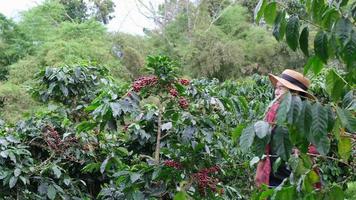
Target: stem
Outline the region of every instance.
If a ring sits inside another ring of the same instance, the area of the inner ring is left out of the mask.
[[[158,117],[157,134],[157,138],[155,152],[155,160],[156,164],[159,164],[160,156],[160,148],[161,132],[161,122],[162,124],[161,120],[162,116],[161,106],[159,103]]]
[[[335,158],[328,156],[321,155],[317,154],[308,153],[306,154],[311,156],[324,158],[336,161],[344,164],[351,168],[352,168],[352,166],[346,162],[338,159],[336,158]]]

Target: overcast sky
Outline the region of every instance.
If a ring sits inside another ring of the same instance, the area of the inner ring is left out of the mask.
[[[128,33],[135,34],[143,35],[143,28],[154,28],[154,23],[141,14],[141,12],[147,13],[147,9],[146,11],[137,0],[113,0],[116,6],[114,16],[115,14],[115,18],[107,25],[109,31],[119,31]],[[19,17],[19,12],[26,10],[43,2],[45,0],[0,0],[0,12],[7,16],[15,19]],[[149,1],[156,9],[159,4],[165,0],[142,0],[145,4],[149,5]]]

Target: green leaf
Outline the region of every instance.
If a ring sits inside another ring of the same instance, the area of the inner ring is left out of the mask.
[[[347,129],[351,132],[355,132],[356,130],[356,119],[350,111],[337,107],[336,108],[337,115],[341,122],[341,125]]]
[[[288,20],[286,27],[286,39],[287,43],[292,50],[294,51],[296,50],[298,46],[299,36],[299,19],[297,15],[292,15]]]
[[[345,18],[340,18],[335,24],[333,28],[333,32],[337,41],[342,45],[340,46],[344,46],[349,39],[351,35],[353,27],[353,26],[349,19]]]
[[[309,57],[309,50],[308,52],[309,44],[309,39],[308,41],[309,35],[309,29],[307,25],[306,27],[304,27],[300,35],[299,42],[300,49],[301,49],[305,56]]]
[[[100,167],[100,172],[103,173],[105,172],[106,168],[106,167],[108,163],[111,158],[110,156],[106,158],[102,163]]]
[[[347,137],[340,137],[340,140],[338,140],[338,153],[343,160],[347,161],[348,159],[351,155],[352,150],[352,146],[351,139]]]
[[[251,146],[254,140],[255,134],[253,126],[251,125],[244,129],[240,138],[240,143],[241,151],[246,153]]]
[[[336,73],[334,69],[330,70],[329,70],[327,75],[326,78],[326,90],[334,102],[336,102],[343,96],[344,92],[344,87],[346,84],[339,74]]]
[[[14,170],[14,176],[17,177],[21,174],[21,169],[17,168]]]
[[[272,152],[276,153],[277,155],[277,156],[281,157],[284,161],[287,161],[289,158],[291,154],[292,150],[292,144],[289,137],[288,129],[285,128],[277,125],[272,136],[272,145],[271,143],[272,148]]]
[[[16,185],[18,178],[19,177],[12,176],[9,181],[9,187],[10,189],[14,187]]]
[[[117,117],[121,115],[122,111],[120,103],[110,103],[110,109],[111,107],[113,117]]]
[[[254,18],[256,23],[258,24],[264,12],[264,10],[266,6],[266,0],[259,0],[259,1],[254,10]]]
[[[260,158],[257,156],[255,156],[252,160],[250,160],[249,164],[251,168],[253,166],[260,161]]]
[[[258,137],[262,139],[263,138],[267,135],[271,133],[271,129],[269,123],[265,121],[259,121],[254,124],[254,129],[255,133]]]
[[[285,17],[286,13],[284,10],[278,12],[274,22],[273,31],[272,33],[274,37],[275,37],[277,41],[281,41],[283,38],[286,31],[286,21]]]
[[[232,135],[232,139],[234,142],[235,143],[242,133],[242,132],[245,127],[245,126],[244,124],[240,124],[233,130]]]
[[[273,170],[273,173],[276,173],[281,164],[281,159],[282,158],[278,157],[273,164],[273,168],[272,166]]]
[[[302,108],[302,103],[301,99],[299,95],[293,95],[291,100],[291,104],[290,109],[287,115],[289,124],[293,124],[297,125],[297,124],[299,117],[300,112]]]
[[[124,156],[128,156],[129,154],[128,150],[126,148],[122,147],[118,147],[117,150],[120,155]]]
[[[327,192],[326,195],[325,199],[329,200],[333,200],[336,199],[334,200],[338,199],[337,200],[341,199],[345,199],[344,193],[341,187],[337,185],[333,185],[330,189],[331,190]]]
[[[318,23],[321,21],[323,11],[325,7],[325,5],[324,0],[314,0],[312,1],[311,10],[311,15],[313,20]]]
[[[287,115],[290,109],[291,103],[291,98],[292,100],[291,94],[292,93],[288,92],[283,95],[282,103],[281,101],[279,108],[278,106],[277,117],[277,124],[279,124],[281,125],[286,121]]]
[[[349,0],[340,0],[342,1],[338,1],[340,2],[339,6],[342,7],[347,5],[348,1]]]
[[[297,195],[296,190],[294,186],[289,186],[287,187],[282,187],[275,189],[275,192],[271,199],[272,200],[295,200],[295,198]]]
[[[313,56],[309,57],[309,58],[307,62],[304,66],[304,74],[307,74],[309,70],[312,70],[315,75],[319,74],[323,67],[323,64],[321,60],[318,56]]]
[[[182,191],[181,191],[177,193],[176,193],[174,197],[174,200],[187,200],[188,199],[187,196],[186,192]]]
[[[240,96],[238,97],[240,104],[238,105],[241,105],[244,113],[246,115],[248,115],[249,107],[248,108],[248,103],[245,97],[244,96]]]
[[[52,200],[55,199],[57,191],[56,190],[53,185],[50,185],[48,188],[47,193],[47,197]]]
[[[161,128],[163,131],[166,130],[170,130],[173,126],[172,127],[172,122],[168,122],[163,124],[162,124]]]
[[[53,174],[57,177],[55,178],[60,178],[61,174],[62,174],[59,168],[55,165],[52,167]]]
[[[355,69],[356,65],[356,31],[353,30],[351,34],[350,38],[346,43],[344,47],[343,47],[341,52],[341,56],[343,60],[346,64],[350,72],[352,70],[350,69]]]
[[[142,178],[140,177],[143,176],[139,173],[130,173],[130,177],[131,183],[133,183]]]
[[[342,103],[342,107],[348,110],[356,110],[356,89],[352,89],[354,90],[350,90],[344,97]]]
[[[68,88],[62,84],[59,85],[62,92],[65,97],[67,97],[69,94]]]
[[[271,2],[265,7],[264,14],[264,18],[267,23],[271,25],[274,23],[277,13],[276,11],[277,3],[275,2]]]
[[[328,41],[326,33],[324,31],[320,30],[317,34],[314,40],[314,47],[315,53],[326,65],[328,58]]]
[[[335,122],[335,114],[331,106],[330,105],[326,105],[325,107],[327,114],[328,121],[327,126],[327,132],[331,132],[334,126]]]
[[[332,26],[340,17],[339,13],[337,11],[334,7],[331,7],[329,8],[323,13],[322,18],[322,26],[329,30],[330,30]]]
[[[314,145],[316,146],[318,151],[321,155],[325,155],[328,153],[330,146],[330,141],[327,135],[327,113],[324,107],[318,102],[313,105],[312,110],[313,117],[311,129],[311,134],[307,135],[308,140]]]

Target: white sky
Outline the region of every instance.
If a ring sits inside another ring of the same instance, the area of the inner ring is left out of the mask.
[[[151,20],[146,18],[141,12],[148,13],[141,5],[137,0],[113,0],[116,6],[115,9],[115,18],[111,20],[107,26],[109,31],[118,31],[133,34],[143,35],[143,28],[154,28],[154,24]],[[26,10],[43,2],[43,0],[0,0],[0,12],[7,16],[7,17],[16,18],[19,16],[19,12]],[[156,8],[161,3],[165,0],[140,0],[147,5],[151,5]],[[139,8],[141,11],[140,13]]]

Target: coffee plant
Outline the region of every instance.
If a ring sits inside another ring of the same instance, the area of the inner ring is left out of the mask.
[[[268,126],[262,120],[255,123],[257,119],[262,119],[269,102],[273,99],[273,90],[267,77],[256,75],[242,81],[226,81],[222,83],[215,79],[190,79],[180,76],[178,64],[165,56],[149,56],[145,69],[146,75],[139,77],[131,83],[119,83],[112,79],[104,68],[85,66],[66,66],[58,68],[49,67],[37,74],[37,82],[30,91],[36,99],[46,104],[48,108],[25,118],[16,124],[0,123],[0,182],[3,186],[0,190],[0,198],[5,199],[217,199],[262,199],[270,196],[275,199],[285,199],[284,195],[291,196],[306,195],[311,198],[342,194],[346,187],[345,197],[352,195],[353,187],[350,181],[354,180],[354,120],[353,115],[355,107],[354,94],[352,90],[344,95],[342,102],[329,103],[331,98],[322,82],[315,81],[313,87],[317,91],[323,91],[322,96],[326,99],[324,103],[304,101],[289,93],[278,113],[279,117],[277,123],[282,127],[279,131],[301,132],[300,137],[289,137],[271,138]],[[256,189],[253,179],[257,157],[263,156],[264,144],[270,140],[280,145],[277,151],[281,161],[288,161],[294,169],[293,177],[275,190],[264,187]],[[320,153],[313,163],[305,151],[309,143],[314,144]],[[326,186],[320,191],[315,191],[312,186],[315,179],[321,176]],[[300,148],[300,156],[296,157],[289,155],[293,146]],[[315,174],[311,168],[319,166],[320,174]]]

